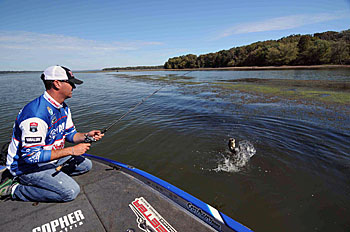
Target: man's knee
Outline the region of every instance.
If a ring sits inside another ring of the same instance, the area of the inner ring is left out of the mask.
[[[62,168],[62,171],[67,174],[70,175],[77,175],[82,174],[87,172],[92,169],[92,164],[91,160],[81,156],[76,156],[68,165]]]
[[[78,158],[83,158],[82,162],[79,163],[75,170],[77,173],[78,174],[82,174],[87,172],[91,170],[92,166],[92,164],[91,160],[90,160],[86,158],[80,157]]]
[[[83,161],[85,171],[87,172],[87,171],[91,170],[92,166],[92,161],[86,158],[85,157],[84,163]]]
[[[66,187],[61,193],[61,198],[63,202],[66,202],[74,200],[78,195],[80,192],[80,188],[78,184],[76,183]]]

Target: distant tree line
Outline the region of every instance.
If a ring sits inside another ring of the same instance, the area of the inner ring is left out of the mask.
[[[164,64],[164,68],[169,69],[200,68],[234,67],[247,66],[270,66],[293,65],[301,65],[344,64],[350,64],[350,29],[340,32],[331,31],[320,33],[316,33],[312,35],[293,35],[276,40],[271,40],[262,42],[258,42],[245,46],[230,48],[232,49],[197,56],[192,54],[171,58]]]
[[[128,70],[135,70],[152,69],[162,69],[165,67],[162,65],[158,65],[160,66],[141,66],[125,67],[119,67],[105,68],[101,70],[106,71],[112,71],[121,70],[119,71]]]
[[[10,74],[15,73],[13,74],[20,73],[29,73],[42,72],[40,71],[0,71],[0,74]]]

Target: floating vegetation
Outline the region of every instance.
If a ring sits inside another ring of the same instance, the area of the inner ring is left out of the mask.
[[[273,96],[289,100],[299,100],[326,103],[333,103],[346,105],[350,105],[350,82],[342,81],[312,80],[296,80],[274,79],[264,79],[250,78],[248,79],[240,79],[213,83],[219,88],[226,90],[236,90],[247,93],[254,94],[263,94],[266,98]]]
[[[136,80],[150,81],[154,81],[166,83],[172,84],[170,83],[179,84],[188,84],[192,85],[196,84],[200,84],[202,83],[198,82],[189,81],[195,78],[190,76],[177,75],[173,74],[161,75],[135,75],[117,74],[113,74],[113,76],[131,79]]]
[[[299,104],[308,105],[322,105],[329,108],[344,106],[349,109],[350,101],[350,81],[318,80],[305,80],[283,79],[272,79],[252,78],[218,81],[197,81],[194,77],[174,74],[158,75],[138,75],[112,74],[118,77],[127,78],[132,80],[154,82],[171,85],[178,87],[180,92],[201,96],[201,92],[210,93],[210,97],[221,98],[228,98],[237,103],[243,104],[284,103],[288,101]],[[186,88],[187,85],[191,88]]]

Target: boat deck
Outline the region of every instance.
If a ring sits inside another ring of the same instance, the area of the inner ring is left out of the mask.
[[[91,171],[83,175],[74,177],[81,187],[81,192],[74,201],[66,203],[44,203],[22,202],[9,200],[1,202],[0,216],[1,220],[0,231],[31,231],[35,232],[74,231],[119,231],[123,232],[144,231],[216,231],[182,207],[172,201],[161,193],[162,189],[158,191],[133,176],[106,164],[99,162],[93,160],[93,167]]]

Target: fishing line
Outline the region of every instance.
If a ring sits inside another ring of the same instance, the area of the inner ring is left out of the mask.
[[[102,135],[103,134],[106,132],[112,127],[120,121],[126,116],[134,110],[140,105],[143,103],[149,98],[154,95],[164,87],[163,85],[162,87],[153,92],[152,94],[143,99],[137,104],[127,112],[124,114],[118,119],[110,125],[101,131]]]
[[[130,113],[143,103],[149,98],[154,95],[164,87],[163,85],[162,87],[158,89],[151,94],[145,98],[143,99],[128,111],[125,113],[119,118],[107,127],[100,132],[103,134],[107,132],[107,131],[120,121]],[[73,160],[74,156],[72,156],[62,164],[55,168],[56,172],[51,176],[56,176],[64,166],[65,166]],[[87,133],[85,136],[84,143],[89,143],[96,142],[96,138],[95,140],[94,137],[87,136]]]
[[[187,75],[189,73],[193,72],[195,70],[190,70],[192,71],[189,71],[182,75],[183,76]],[[180,74],[179,73],[179,75],[180,75]]]
[[[115,121],[110,125],[101,131],[102,134],[106,133],[107,131],[120,121],[126,116],[134,110],[140,105],[143,103],[149,98],[155,94],[163,88],[165,86],[162,86],[162,87],[153,92],[152,94],[143,99],[132,108]],[[74,156],[72,156],[62,164],[55,168],[56,172],[51,176],[56,176],[64,166],[71,162],[72,159],[73,161]],[[84,143],[89,143],[96,142],[96,139],[92,138],[94,137],[87,136],[87,133],[85,136]]]
[[[115,125],[130,113],[136,109],[137,107],[143,103],[149,98],[154,95],[161,90],[164,86],[162,86],[162,87],[158,89],[151,94],[145,98],[143,99],[128,111],[125,113],[119,118],[107,127],[100,132],[103,134],[104,134]],[[72,160],[74,156],[72,156],[61,165],[56,168],[56,172],[53,175],[53,176],[58,174],[62,168],[62,167],[66,165]],[[85,135],[84,143],[89,143],[96,142],[96,140],[92,137]],[[195,70],[191,70],[182,75],[183,76],[187,75],[187,74],[192,72]]]
[[[124,114],[118,119],[110,125],[101,131],[102,135],[103,134],[106,132],[116,124],[120,121],[126,116],[134,110],[140,105],[143,103],[149,98],[154,95],[161,90],[164,86],[162,86],[162,87],[158,89],[148,96],[147,97],[143,99],[137,104],[127,112]],[[182,75],[183,76],[187,75],[189,73],[194,71],[195,70],[191,70]],[[86,137],[86,140],[90,139],[94,139],[91,137]]]

